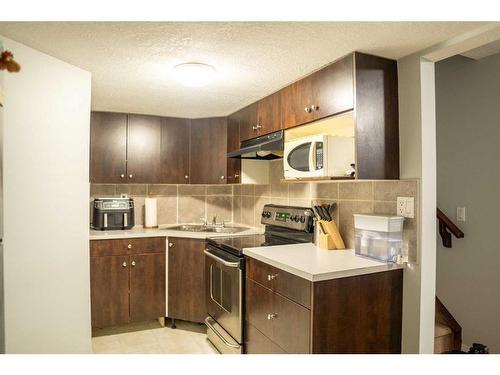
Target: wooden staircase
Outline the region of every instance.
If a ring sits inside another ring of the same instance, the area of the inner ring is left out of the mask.
[[[461,327],[451,314],[436,296],[435,309],[435,333],[434,354],[441,354],[448,353],[452,351],[460,351],[462,343],[462,331]]]

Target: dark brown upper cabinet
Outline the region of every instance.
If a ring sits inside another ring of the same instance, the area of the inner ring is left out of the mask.
[[[356,173],[358,179],[399,179],[399,125],[397,61],[356,52],[354,56],[355,91]]]
[[[240,145],[239,120],[239,114],[237,113],[232,115],[227,118],[227,152],[230,152],[239,149]],[[233,158],[227,158],[227,183],[240,183],[241,167],[241,159]]]
[[[312,112],[314,119],[318,119],[350,110],[354,108],[354,92],[353,69],[353,53],[324,68],[315,73],[311,77],[312,103],[313,110]]]
[[[128,118],[127,155],[127,183],[156,183],[161,182],[160,165],[160,154],[161,138],[162,118],[157,116],[136,115],[130,114]]]
[[[258,136],[257,118],[258,104],[257,102],[244,108],[237,112],[237,116],[239,117],[240,137],[241,141],[254,138]]]
[[[288,128],[312,121],[313,119],[310,109],[312,102],[311,77],[306,77],[289,85],[280,91],[281,95],[281,99],[280,103],[281,109],[281,123],[284,128]]]
[[[227,117],[213,117],[215,118],[191,119],[190,175],[190,183],[195,184],[223,184],[227,183],[227,178],[226,174],[227,166]]]
[[[264,98],[257,102],[257,122],[256,127],[258,131],[258,136],[263,135],[277,131],[281,129],[281,118],[280,103],[281,95],[279,92],[268,96]]]
[[[160,167],[161,173],[161,183],[170,184],[184,184],[189,183],[189,177],[190,173],[189,169],[190,145],[190,120],[181,118],[173,118],[167,117],[163,119],[161,129],[161,163]]]
[[[95,112],[91,112],[91,136],[90,159],[90,170],[91,176],[90,181],[94,183],[121,183],[126,182],[126,172],[127,130],[127,115],[119,113]]]
[[[353,109],[354,97],[353,64],[353,54],[347,56],[281,90],[281,102],[282,124],[284,128],[289,128]]]

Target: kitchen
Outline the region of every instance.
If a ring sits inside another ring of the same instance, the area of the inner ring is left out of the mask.
[[[33,130],[26,126],[6,130],[7,139],[23,140],[21,153],[6,145],[6,161],[20,163],[5,170],[7,177],[30,165],[31,177],[48,184],[47,191],[58,191],[67,215],[48,214],[33,234],[44,248],[55,248],[45,275],[57,275],[67,263],[74,266],[64,272],[64,283],[45,276],[38,279],[54,291],[51,301],[71,300],[64,309],[48,308],[34,287],[29,296],[12,296],[23,275],[36,272],[36,263],[45,264],[40,254],[28,263],[26,272],[20,266],[21,258],[6,252],[5,335],[7,353],[112,353],[199,354],[203,353],[268,354],[330,354],[409,353],[408,344],[415,336],[408,314],[418,297],[408,292],[408,277],[422,262],[420,250],[421,180],[401,172],[402,159],[406,156],[404,124],[400,119],[406,103],[401,103],[399,59],[454,35],[459,27],[440,34],[430,25],[421,25],[429,32],[416,35],[409,26],[392,25],[402,38],[415,37],[416,46],[388,53],[387,29],[367,28],[359,39],[378,32],[378,47],[369,50],[360,42],[318,57],[294,56],[307,62],[298,71],[291,69],[272,84],[243,97],[244,88],[232,87],[222,93],[224,65],[210,59],[192,60],[183,55],[167,69],[174,79],[146,96],[147,88],[125,99],[127,87],[114,75],[113,96],[107,92],[106,67],[91,75],[75,62],[89,46],[77,37],[84,29],[96,37],[105,26],[120,36],[130,27],[147,41],[152,29],[170,25],[89,25],[28,24],[4,23],[0,26],[3,48],[12,51],[22,70],[4,76],[5,104],[3,110],[5,124],[43,122],[44,109],[23,112],[23,100],[36,103],[38,96],[25,97],[17,89],[22,81],[24,93],[36,81],[54,102],[68,100],[64,116],[50,113],[49,132],[35,128],[44,143],[31,152]],[[5,195],[19,198],[31,191],[26,176],[6,180]],[[261,25],[214,24],[197,26],[212,33],[242,30],[259,34]],[[29,250],[28,239],[9,224],[5,229],[5,242]],[[168,102],[161,111],[152,109],[162,89],[179,96],[179,104]],[[15,307],[31,302],[35,304],[42,323],[28,328],[29,311]],[[95,39],[98,61],[114,42]],[[50,54],[47,40],[57,40],[56,33],[74,46],[68,49],[62,42]],[[7,218],[20,224],[19,211],[10,203],[5,206]],[[282,36],[293,31],[290,26],[266,25]],[[23,337],[49,336],[50,331],[56,339],[48,343],[33,339],[28,343]],[[269,80],[284,66],[275,59],[277,65],[262,79]],[[315,33],[329,31],[329,25],[307,25]],[[49,199],[28,202],[47,211]],[[62,331],[70,331],[79,340],[68,340]],[[69,226],[81,228],[67,236]],[[256,67],[252,79],[264,73]],[[75,134],[62,134],[69,125]],[[37,168],[36,157],[47,170]],[[109,59],[123,60],[118,52]],[[214,111],[213,102],[225,103]],[[202,96],[185,105],[198,92]],[[40,40],[29,39],[40,33]]]
[[[221,353],[401,353],[401,344],[403,252],[392,248],[388,264],[356,256],[353,247],[353,214],[342,212],[345,198],[364,199],[357,191],[369,188],[368,197],[386,193],[387,187],[400,187],[399,174],[396,61],[354,51],[292,84],[226,117],[188,119],[93,111],[91,115],[90,164],[92,227],[90,234],[92,325],[97,334],[106,327],[158,318],[162,324],[176,329],[176,320],[206,324],[208,341]],[[351,299],[363,302],[360,306],[345,304],[345,309],[353,309],[349,319],[333,314],[334,298],[327,304],[314,302],[343,283],[352,284],[344,289]],[[370,207],[370,212],[356,211],[352,213],[377,213],[380,220],[395,221],[395,213]],[[357,290],[380,284],[390,291],[380,294]],[[414,200],[418,188],[416,181],[405,181],[412,191]],[[290,342],[287,331],[303,340]],[[390,301],[389,305],[373,307],[378,301]],[[315,315],[329,315],[333,319],[324,321]],[[327,337],[323,327],[333,325],[332,330]],[[349,334],[339,335],[346,326],[351,327]],[[398,244],[402,248],[402,230],[400,226]],[[339,249],[328,253],[313,244],[328,249]],[[191,70],[206,68],[197,63]],[[291,318],[296,314],[302,317],[300,322]],[[290,290],[283,287],[289,283],[295,287]],[[320,237],[327,238],[325,244],[320,243]]]

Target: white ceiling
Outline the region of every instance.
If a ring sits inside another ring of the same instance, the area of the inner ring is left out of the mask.
[[[354,50],[397,59],[482,25],[484,23],[448,22],[207,22],[133,22],[82,22],[78,23],[50,22],[0,22],[0,34],[92,72],[92,108],[96,110],[116,111],[195,118],[229,114],[271,93],[309,73]],[[216,80],[205,88],[186,88],[177,83],[172,74],[172,67],[182,62],[203,62],[214,66],[217,70]]]
[[[499,53],[500,53],[500,40],[498,40],[482,46],[468,51],[461,54],[464,56],[477,60]]]

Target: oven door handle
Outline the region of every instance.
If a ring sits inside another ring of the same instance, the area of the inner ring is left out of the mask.
[[[227,341],[212,325],[209,321],[209,320],[208,316],[205,320],[205,323],[208,328],[227,346],[233,348],[239,349],[240,347],[239,345],[233,344]]]
[[[208,251],[208,249],[205,249],[204,251],[205,255],[209,256],[210,257],[228,267],[235,268],[239,268],[239,262],[229,262],[219,257]]]

